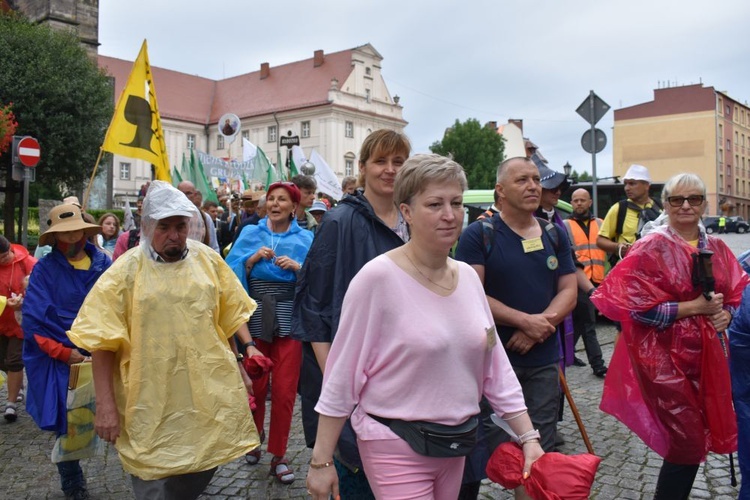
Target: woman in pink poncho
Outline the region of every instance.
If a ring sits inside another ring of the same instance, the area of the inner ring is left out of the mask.
[[[622,334],[618,340],[604,387],[601,409],[619,419],[664,459],[657,484],[655,498],[687,499],[699,466],[708,452],[729,453],[737,449],[737,433],[723,331],[728,325],[749,279],[728,247],[720,239],[707,235],[699,223],[706,206],[704,182],[694,174],[680,174],[668,180],[663,189],[664,212],[652,225],[648,233],[609,274],[592,297],[592,301],[605,316],[623,323]],[[705,281],[697,282],[694,262],[698,253],[711,251],[715,293],[704,296],[712,287]]]

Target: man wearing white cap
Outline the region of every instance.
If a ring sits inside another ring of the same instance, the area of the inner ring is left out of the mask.
[[[625,192],[627,199],[619,202],[610,208],[599,231],[597,246],[613,256],[612,263],[624,258],[631,245],[636,241],[644,224],[649,221],[656,219],[661,212],[661,205],[649,197],[649,188],[652,181],[648,170],[645,166],[634,164],[629,167],[623,178]]]
[[[256,307],[255,302],[248,297],[238,279],[217,253],[206,246],[187,238],[190,219],[201,215],[193,203],[168,183],[153,180],[144,202],[141,229],[141,240],[138,249],[125,253],[91,290],[68,334],[72,342],[92,352],[96,399],[95,430],[102,439],[115,444],[124,468],[131,476],[135,498],[196,499],[207,486],[218,466],[242,456],[260,444],[248,404],[247,386],[250,382],[242,376],[230,343],[235,332],[241,340],[243,355],[260,355],[249,335],[246,324]]]

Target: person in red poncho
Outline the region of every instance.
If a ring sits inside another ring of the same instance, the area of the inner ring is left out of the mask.
[[[750,279],[743,271],[731,251],[723,241],[708,235],[699,223],[706,206],[705,185],[695,174],[680,174],[668,180],[663,189],[664,213],[644,231],[647,235],[636,243],[623,261],[610,272],[592,297],[594,304],[608,318],[622,322],[623,330],[617,342],[606,380],[600,409],[619,419],[664,459],[656,486],[655,499],[687,499],[700,464],[709,452],[730,453],[737,449],[737,428],[733,407],[724,333]],[[704,295],[712,286],[695,281],[694,255],[702,251],[711,251],[716,293]]]

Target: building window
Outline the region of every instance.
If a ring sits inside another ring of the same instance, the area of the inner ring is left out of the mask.
[[[130,180],[131,163],[120,162],[120,174],[119,176],[120,180]]]
[[[728,153],[731,149],[731,139],[728,138],[726,141],[726,146]]]
[[[371,90],[369,89],[365,89],[365,92],[366,102],[370,103],[371,101]]]
[[[218,135],[217,136],[217,148],[218,150],[222,150],[226,147],[225,146],[224,136],[220,134]]]
[[[305,121],[301,122],[301,137],[304,138],[309,138],[311,134],[311,126],[310,121]]]
[[[366,67],[365,71],[367,76],[370,76],[371,74],[371,69],[370,67]]]
[[[269,126],[267,130],[267,142],[271,143],[275,143],[277,139],[277,128],[274,124],[274,126]]]
[[[728,103],[725,107],[725,114],[726,116],[730,116],[731,114],[731,107]]]
[[[196,149],[195,148],[196,136],[193,134],[187,134],[187,149],[190,150]]]
[[[243,139],[249,140],[249,130],[243,130],[241,133],[242,140]]]
[[[345,176],[352,176],[353,174],[353,165],[354,163],[352,159],[346,159],[345,162]]]
[[[353,122],[349,121],[345,121],[345,137],[349,138],[353,138],[354,134],[353,128]]]

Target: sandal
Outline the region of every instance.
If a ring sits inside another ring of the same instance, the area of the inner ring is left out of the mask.
[[[245,455],[246,462],[250,465],[255,465],[259,463],[261,459],[262,453],[261,448],[256,448]]]
[[[284,457],[274,457],[271,461],[271,468],[269,475],[275,476],[281,483],[287,485],[293,483],[296,478],[291,468],[288,467],[288,460]]]

